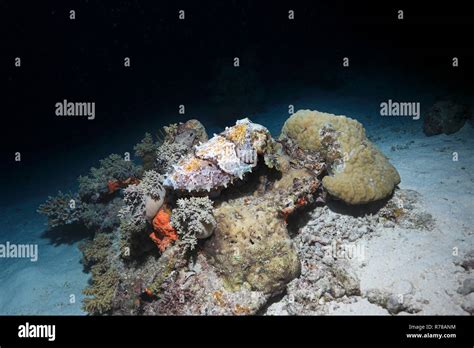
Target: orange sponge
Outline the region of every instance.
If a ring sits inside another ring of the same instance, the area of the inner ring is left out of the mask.
[[[175,241],[178,239],[178,235],[176,231],[173,227],[170,222],[171,216],[170,210],[165,207],[161,207],[152,222],[154,231],[148,236],[153,240],[160,250],[162,252]]]

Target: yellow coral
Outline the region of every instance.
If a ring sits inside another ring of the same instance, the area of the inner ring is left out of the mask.
[[[342,116],[307,110],[300,110],[290,117],[285,123],[282,130],[282,138],[287,137],[295,141],[299,147],[305,150],[320,152],[325,158],[328,165],[328,171],[329,175],[323,178],[323,186],[331,195],[351,204],[361,204],[381,199],[389,195],[400,181],[400,177],[396,169],[389,163],[387,159],[366,137],[364,128],[358,121]]]

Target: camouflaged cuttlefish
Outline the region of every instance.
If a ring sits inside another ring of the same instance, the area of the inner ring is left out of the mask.
[[[206,142],[196,145],[191,153],[179,161],[168,174],[163,184],[175,190],[198,191],[209,191],[226,187],[237,179],[242,179],[246,173],[250,173],[257,164],[259,155],[264,155],[274,142],[268,130],[264,126],[251,122],[247,117],[237,121],[235,126],[227,127],[221,134],[216,134]]]

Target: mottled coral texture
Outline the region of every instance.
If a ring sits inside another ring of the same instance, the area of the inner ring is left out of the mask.
[[[323,186],[331,195],[350,204],[362,204],[381,199],[390,195],[394,188],[400,181],[400,177],[396,169],[390,164],[388,160],[367,138],[363,126],[357,121],[344,116],[338,116],[331,114],[307,110],[300,110],[291,116],[283,126],[281,138],[289,138],[295,141],[301,149],[318,152],[323,156],[328,166],[328,175],[323,178]]]
[[[215,209],[215,214],[217,222],[217,228],[213,236],[205,245],[205,251],[213,261],[213,263],[225,279],[225,283],[229,289],[238,290],[243,286],[251,289],[268,293],[276,294],[282,291],[287,283],[299,275],[300,269],[300,263],[292,242],[288,235],[285,223],[279,216],[275,203],[271,200],[253,198],[249,199],[239,198],[233,200],[228,200]]]

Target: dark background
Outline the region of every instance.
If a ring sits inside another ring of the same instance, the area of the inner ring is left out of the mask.
[[[434,84],[444,84],[453,94],[473,92],[473,54],[472,36],[473,16],[467,5],[456,0],[442,3],[387,1],[370,2],[358,1],[266,1],[262,0],[178,1],[27,1],[0,1],[0,30],[1,136],[1,168],[5,183],[13,182],[19,173],[33,173],[40,165],[53,167],[61,164],[57,159],[76,152],[91,153],[101,144],[108,143],[119,146],[134,128],[152,128],[179,120],[177,105],[187,104],[187,115],[195,117],[195,106],[208,107],[206,118],[220,125],[233,116],[215,105],[216,84],[221,83],[220,68],[237,56],[246,70],[258,73],[258,84],[249,82],[257,92],[261,86],[271,95],[281,87],[296,90],[310,85],[337,88],[342,56],[350,56],[352,69],[392,69],[415,75]],[[63,118],[55,116],[55,103],[63,100],[96,102],[96,119],[90,122],[85,118]],[[241,100],[227,96],[228,108],[239,107]],[[453,70],[450,63],[453,56],[459,56],[461,67]],[[251,103],[243,109],[249,116],[260,107]],[[186,10],[186,21],[178,21],[178,9]],[[404,9],[405,21],[397,21],[397,9]],[[21,151],[23,161],[15,164],[13,153]],[[14,68],[14,57],[22,57],[22,68]],[[287,19],[289,9],[295,10],[296,19],[292,22]],[[131,57],[131,69],[123,66],[123,57]],[[76,20],[69,20],[70,9],[76,10]]]

